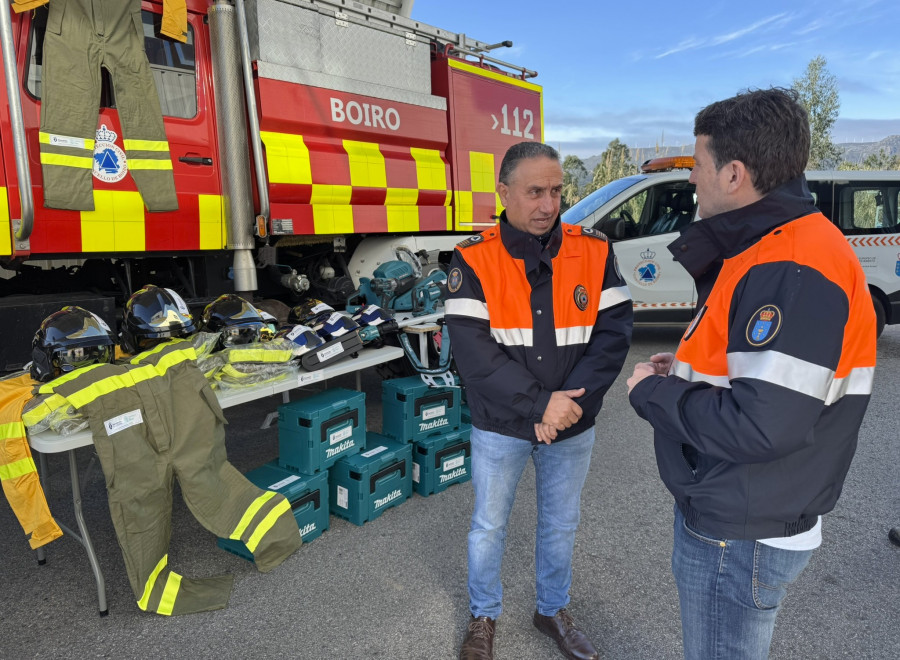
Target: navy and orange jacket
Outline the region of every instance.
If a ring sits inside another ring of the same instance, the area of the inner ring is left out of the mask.
[[[552,392],[585,387],[585,395],[574,400],[584,409],[581,421],[557,435],[557,442],[592,427],[605,394],[621,370],[630,345],[633,313],[630,294],[617,269],[613,250],[603,234],[557,221],[544,247],[538,238],[509,225],[504,212],[498,225],[462,242],[454,252],[448,282],[449,292],[445,315],[453,342],[454,357],[467,392],[474,427],[536,442],[534,425],[541,421]]]
[[[703,220],[689,227],[669,248],[698,284],[699,310],[682,339],[668,377],[650,376],[634,387],[630,399],[638,414],[653,425],[659,473],[691,527],[716,538],[761,539],[792,536],[812,528],[820,515],[831,511],[838,499],[857,444],[858,432],[871,394],[876,356],[875,316],[864,273],[842,233],[816,209],[803,177],[781,186],[753,204]]]

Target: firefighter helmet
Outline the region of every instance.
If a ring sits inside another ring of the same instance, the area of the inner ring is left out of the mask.
[[[147,285],[132,294],[125,306],[121,336],[122,349],[129,353],[144,351],[165,340],[173,338],[184,338],[194,333],[196,329],[193,318],[184,300],[173,290],[152,285]]]
[[[44,319],[34,336],[32,344],[32,362],[30,372],[33,379],[42,382],[47,382],[76,369],[96,363],[111,363],[115,356],[115,340],[109,326],[98,316],[78,306],[67,306]]]
[[[276,338],[283,338],[291,341],[297,346],[294,350],[294,356],[300,356],[324,344],[324,339],[309,327],[301,324],[293,326],[288,326],[279,330],[276,334]]]
[[[202,317],[202,326],[205,331],[221,333],[217,348],[264,341],[272,338],[268,326],[258,310],[249,302],[234,294],[223,294],[205,308]]]

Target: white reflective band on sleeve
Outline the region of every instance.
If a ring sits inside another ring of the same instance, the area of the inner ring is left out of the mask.
[[[824,404],[829,405],[846,395],[871,395],[873,387],[874,373],[874,367],[861,367],[851,370],[847,377],[834,379],[829,389]]]
[[[759,352],[734,352],[727,355],[729,375],[732,380],[739,378],[750,378],[771,383],[825,401],[834,378],[834,370],[776,351],[761,351]]]
[[[675,359],[669,373],[684,379],[690,382],[705,382],[715,386],[727,388],[731,387],[728,376],[717,376],[705,374],[694,370],[690,364]]]
[[[510,346],[533,346],[533,331],[529,329],[518,328],[504,329],[491,328],[490,331],[493,338],[500,344]]]
[[[632,300],[627,286],[613,288],[602,290],[599,303],[598,312],[626,301]]]
[[[474,299],[455,298],[445,301],[445,315],[457,315],[489,320],[488,310],[485,302]]]
[[[555,330],[557,346],[563,346],[585,344],[589,342],[593,328],[593,326],[575,326],[567,328],[558,328]]]

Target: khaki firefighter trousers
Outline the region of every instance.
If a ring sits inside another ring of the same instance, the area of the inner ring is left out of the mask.
[[[141,609],[162,614],[182,614],[226,607],[232,585],[231,575],[202,579],[185,579],[169,569],[167,552],[170,540],[173,482],[177,477],[188,508],[202,525],[218,536],[240,540],[248,546],[260,571],[268,571],[282,562],[301,545],[298,524],[284,496],[257,488],[227,461],[225,445],[225,420],[217,399],[194,362],[195,354],[189,342],[176,340],[134,357],[128,366],[106,365],[92,367],[52,388],[89,418],[95,445],[106,480],[110,510],[134,594]]]
[[[52,208],[91,211],[94,207],[92,178],[101,88],[101,67],[106,68],[112,77],[123,134],[127,166],[149,212],[178,209],[171,160],[159,99],[144,47],[144,31],[139,0],[53,0],[50,4],[43,50],[40,150],[44,187],[44,206]],[[117,156],[99,153],[107,167]]]

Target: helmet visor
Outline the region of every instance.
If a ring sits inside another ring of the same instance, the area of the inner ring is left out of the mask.
[[[270,332],[265,323],[252,323],[232,326],[223,328],[221,335],[221,342],[223,346],[227,347],[252,343],[263,341],[263,336]]]
[[[95,346],[72,347],[67,349],[60,349],[54,352],[54,366],[60,371],[64,373],[70,372],[83,367],[99,363],[111,363],[113,359],[113,352],[114,350],[112,346]]]

